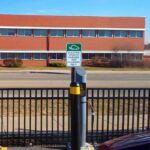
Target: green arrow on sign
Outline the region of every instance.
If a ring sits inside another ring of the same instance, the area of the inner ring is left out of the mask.
[[[81,51],[81,44],[67,44],[67,51]]]

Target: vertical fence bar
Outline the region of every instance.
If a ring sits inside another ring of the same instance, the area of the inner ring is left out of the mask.
[[[142,131],[146,130],[145,129],[145,107],[146,95],[145,97],[146,93],[146,90],[144,88],[143,99],[143,107],[142,120]]]
[[[87,103],[86,108],[87,106],[86,117],[86,134],[88,138],[88,124],[89,116],[88,118],[89,114],[89,89],[87,89]]]
[[[148,119],[147,126],[147,130],[149,130],[150,128],[150,88],[148,91],[148,110],[147,121]]]
[[[49,107],[48,98],[49,100],[48,95],[48,89],[46,89],[46,144],[48,144],[48,122],[49,124],[48,113],[49,112],[48,109]]]
[[[24,144],[26,144],[26,89],[24,89]]]
[[[60,101],[59,96],[59,89],[57,89],[57,97],[56,95],[57,99],[57,138],[59,141],[59,105]]]
[[[8,94],[9,90],[7,88],[7,99],[6,97],[7,101],[7,144],[8,146],[8,141],[9,127],[9,92]]]
[[[89,109],[88,111],[89,107],[89,95],[88,97],[89,93],[89,89],[87,89],[87,98],[86,109],[87,107],[86,114],[86,132],[87,138],[86,136],[86,141],[88,141],[88,135],[89,137],[88,132],[88,124],[89,116],[88,118],[89,114]]]
[[[114,119],[115,115],[114,117],[115,113],[115,89],[113,89],[113,93],[112,98],[113,96],[112,100],[113,100],[112,113],[112,138],[114,138]]]
[[[110,114],[109,115],[110,109],[110,89],[107,89],[108,94],[107,105],[107,139],[109,139],[109,124],[110,124],[109,120]]]
[[[52,99],[51,103],[52,111],[51,118],[52,118],[51,122],[52,132],[52,142],[54,140],[53,136],[54,132],[53,126],[54,118],[54,108],[53,110],[54,104],[54,90],[52,88]]]
[[[68,141],[70,141],[71,137],[71,112],[70,107],[71,109],[71,103],[70,99],[69,90],[67,91],[68,95],[68,109],[67,107],[68,111]]]
[[[120,89],[118,89],[118,102],[117,115],[117,138],[119,135],[119,129],[120,125],[118,124],[120,124],[119,119],[120,121]]]
[[[64,134],[65,127],[64,129],[65,123],[65,91],[66,90],[62,89],[62,93],[63,91],[62,96],[62,134],[63,142],[65,138],[63,137],[65,137]]]
[[[91,102],[91,109],[90,107],[91,111],[91,115],[90,113],[91,117],[91,142],[95,142],[93,140],[93,134],[94,128],[93,130],[94,126],[94,101],[93,103],[94,99],[94,89],[92,89],[92,93]]]
[[[127,135],[129,133],[129,129],[130,119],[130,91],[132,90],[128,89],[128,103],[127,116]]]
[[[134,112],[135,108],[135,89],[133,89],[133,98],[132,111],[132,134],[134,131],[134,114],[135,110]]]
[[[123,107],[122,110],[123,108],[122,113],[122,135],[124,135],[124,126],[125,112],[125,89],[123,89],[123,99],[122,97],[123,102],[122,105],[123,103]]]
[[[99,96],[100,92],[99,94],[99,89],[97,89],[97,113],[96,116],[97,118],[96,122],[97,120],[96,127],[96,141],[98,141],[99,137],[98,138],[99,134],[98,135],[99,131],[98,133],[99,129],[99,108],[100,110],[99,104],[99,100],[100,94]]]
[[[32,97],[31,88],[29,91],[29,98],[30,96],[29,101],[29,131],[30,143],[31,143],[32,138],[31,131],[32,125],[31,127],[32,123],[32,118],[31,120],[32,114],[32,103],[31,105],[32,101]]]
[[[43,142],[42,144],[43,131],[43,101],[42,100],[43,90],[41,88],[40,93],[41,91],[41,96],[40,100],[41,104],[40,102],[41,108],[40,107],[41,111],[40,113],[41,115],[40,119],[41,117],[40,122],[40,128],[41,126],[40,131],[41,129],[40,134],[40,142],[42,146]]]
[[[20,90],[18,88],[18,146],[20,143],[20,99],[21,101],[20,96]]]
[[[104,137],[104,109],[105,111],[104,106],[105,95],[105,91],[106,90],[102,89],[102,136],[101,134],[102,142],[103,142],[105,138]]]
[[[139,123],[140,117],[140,89],[138,89],[138,101],[137,114],[137,132],[139,132],[139,125],[140,121]]]
[[[3,90],[1,90],[1,98],[2,96],[1,103],[1,143],[3,146],[3,102],[4,104],[3,100],[4,102],[3,94]]]
[[[37,89],[35,89],[35,144],[37,144],[37,99],[38,101],[37,96]]]
[[[14,129],[15,131],[14,124],[14,119],[15,115],[14,111],[15,99],[14,101],[15,90],[13,90],[13,106],[12,104],[13,109],[12,114],[13,112],[12,125],[12,133],[13,131],[12,135],[13,133],[12,139],[14,145],[14,133],[15,135],[14,131],[15,133]]]

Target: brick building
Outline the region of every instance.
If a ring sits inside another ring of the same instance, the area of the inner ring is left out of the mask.
[[[25,66],[29,66],[33,65],[44,66],[50,61],[60,61],[65,60],[66,56],[66,43],[81,43],[83,51],[83,60],[88,60],[95,56],[111,59],[115,52],[122,57],[129,53],[131,54],[134,61],[144,60],[144,43],[145,21],[145,17],[105,17],[83,16],[47,16],[25,15],[0,15],[0,63],[2,64],[4,59],[15,58],[22,59]]]

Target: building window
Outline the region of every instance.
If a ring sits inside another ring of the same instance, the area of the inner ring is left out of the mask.
[[[47,54],[43,53],[34,53],[33,55],[33,59],[39,60],[43,60],[47,59]]]
[[[99,33],[99,37],[112,37],[112,35],[113,35],[111,30],[100,30]]]
[[[82,36],[85,37],[96,37],[96,31],[94,30],[82,30]]]
[[[64,53],[50,53],[49,56],[50,59],[66,59],[66,54]]]
[[[137,37],[140,37],[138,38],[143,37],[143,32],[141,31],[137,31]]]
[[[63,37],[64,35],[64,30],[50,30],[50,35],[56,37]]]
[[[8,53],[7,56],[8,59],[14,59],[15,57],[15,53]]]
[[[8,29],[8,34],[9,36],[13,36],[16,35],[16,30],[14,29]]]
[[[48,30],[44,29],[35,29],[34,32],[34,36],[48,36]]]
[[[139,38],[143,37],[143,32],[141,31],[130,31],[130,37]]]
[[[3,36],[12,36],[16,35],[16,30],[14,29],[0,29],[0,35]]]
[[[28,60],[32,59],[32,54],[30,53],[25,53],[24,55],[24,59],[30,59]]]
[[[89,53],[89,59],[91,59],[95,58],[96,54],[92,53]]]
[[[112,54],[110,53],[105,53],[104,55],[104,59],[105,58],[110,60],[112,58]]]
[[[1,53],[1,59],[7,59],[7,53]]]
[[[66,30],[66,36],[69,37],[79,37],[80,35],[80,30]]]
[[[17,35],[20,36],[32,36],[32,30],[30,29],[18,29],[17,31]]]
[[[40,53],[34,53],[33,55],[33,59],[40,59]]]
[[[135,54],[135,60],[140,61],[138,60],[143,60],[143,54]]]
[[[98,54],[95,55],[100,58],[104,58],[104,53],[100,53]]]
[[[57,59],[64,59],[63,53],[57,53]]]
[[[117,30],[119,31],[114,31],[114,37],[128,37],[128,31],[127,31]]]
[[[24,53],[18,53],[16,57],[19,59],[25,59]]]
[[[130,37],[136,37],[136,31],[130,31]]]
[[[56,53],[50,53],[49,55],[50,59],[56,59]]]
[[[143,59],[143,55],[141,54],[124,54],[126,55],[126,59],[130,60],[131,61],[141,61]]]
[[[41,53],[40,58],[40,59],[44,59],[43,60],[48,58],[48,55],[45,53]]]
[[[87,53],[83,53],[82,56],[83,59],[89,59],[89,54]]]

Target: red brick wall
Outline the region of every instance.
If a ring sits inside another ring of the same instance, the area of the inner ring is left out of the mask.
[[[86,16],[44,16],[26,15],[0,15],[0,26],[23,26],[42,27],[77,27],[82,28],[80,27],[106,28],[145,28],[145,18],[143,17],[104,17]]]
[[[144,56],[144,61],[150,63],[150,56]]]
[[[37,38],[33,37],[12,37],[0,36],[0,49],[3,50],[28,50],[26,51],[31,50],[46,50],[47,48],[47,37],[35,37]]]
[[[55,37],[53,38],[49,38],[49,48],[47,47],[48,45],[47,38],[45,37],[0,37],[0,49],[3,50],[45,50],[49,49],[50,50],[65,50],[66,48],[66,44],[69,43],[81,43],[82,45],[83,50],[111,50],[117,47],[122,49],[123,48],[128,48],[132,50],[143,50],[144,48],[144,38],[67,38],[69,37],[63,38],[64,37],[59,38]]]
[[[82,45],[82,49],[85,50],[112,50],[117,47],[122,49],[123,48],[127,48],[133,50],[143,50],[144,48],[144,38],[70,38],[66,37],[68,38],[50,38],[50,49],[55,50],[65,50],[66,48],[66,44],[69,43],[81,43]]]
[[[23,66],[47,66],[47,60],[23,60]]]
[[[28,67],[33,66],[47,66],[47,60],[23,60],[23,66],[30,66]],[[3,60],[0,60],[0,65],[4,66],[3,65]]]

